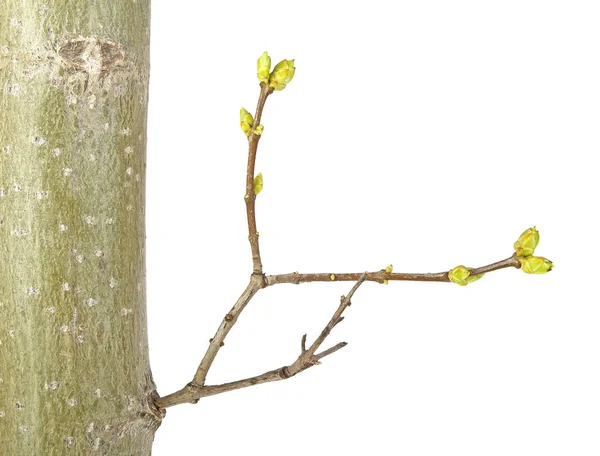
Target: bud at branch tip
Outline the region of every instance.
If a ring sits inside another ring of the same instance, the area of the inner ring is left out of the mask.
[[[539,242],[539,233],[535,226],[524,231],[514,245],[514,249],[517,256],[522,257],[526,257],[532,255]]]
[[[269,87],[273,88],[276,92],[284,89],[289,82],[293,79],[295,73],[294,60],[283,60],[274,67],[273,72],[269,76]]]
[[[543,274],[552,270],[554,266],[551,261],[543,257],[531,256],[521,257],[519,259],[523,272],[530,274]]]
[[[259,81],[263,82],[268,85],[269,79],[271,63],[271,59],[268,55],[266,51],[258,58],[257,64],[257,76]]]

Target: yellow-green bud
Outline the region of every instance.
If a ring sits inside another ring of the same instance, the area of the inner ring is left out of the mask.
[[[260,135],[262,134],[264,130],[264,126],[261,124],[254,129],[254,134],[256,135]]]
[[[266,50],[260,57],[257,62],[257,76],[260,81],[269,84],[269,78],[271,63],[271,59],[268,55]]]
[[[539,242],[539,233],[535,226],[524,231],[514,245],[514,248],[517,256],[526,257],[532,255]]]
[[[294,60],[283,60],[276,65],[273,70],[269,77],[269,87],[270,87],[277,91],[282,90],[290,83],[293,78],[295,73]]]
[[[468,268],[461,265],[456,267],[449,271],[448,276],[451,281],[461,286],[465,286],[482,278],[485,274],[471,275],[470,270],[473,268]]]
[[[526,273],[531,274],[543,274],[553,269],[553,263],[549,260],[543,257],[529,256],[520,258],[518,259],[521,265],[521,269]]]
[[[383,271],[387,274],[389,274],[393,272],[393,265],[389,264]],[[388,284],[388,280],[387,279],[383,279],[382,283],[386,285]]]
[[[243,131],[247,136],[249,136],[253,126],[254,120],[251,114],[247,112],[244,108],[241,108],[240,113],[240,124]]]
[[[460,265],[450,270],[448,274],[448,278],[453,282],[461,286],[466,286],[467,284],[466,280],[470,274],[469,270],[464,266]]]
[[[259,172],[255,178],[254,181],[254,191],[255,195],[257,195],[262,191],[263,187],[263,178],[262,173]]]

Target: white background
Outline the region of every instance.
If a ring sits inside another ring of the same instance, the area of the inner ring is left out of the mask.
[[[364,284],[328,343],[348,341],[349,346],[293,379],[238,391],[171,408],[156,437],[154,455],[323,455],[330,454],[508,456],[600,455],[600,313],[597,282],[600,251],[597,216],[600,95],[598,4],[592,1],[533,1],[205,2],[153,1],[151,91],[148,158],[148,270],[150,349],[155,380],[162,395],[172,393],[190,381],[218,325],[246,285],[252,268],[243,200],[247,142],[239,127],[239,107],[254,111],[259,89],[254,62],[267,49],[274,61],[296,58],[297,76],[287,88],[269,98],[263,119],[265,130],[256,164],[266,183],[256,206],[265,271],[269,273],[379,270],[392,262],[396,272],[439,272],[460,264],[477,267],[511,256],[513,243],[525,228],[537,224],[542,240],[536,252],[556,262],[552,274],[531,277],[516,269],[494,272],[471,286],[417,283]],[[311,342],[330,317],[351,283],[282,285],[259,292],[228,337],[208,377],[211,384],[237,380],[294,362],[304,332]]]

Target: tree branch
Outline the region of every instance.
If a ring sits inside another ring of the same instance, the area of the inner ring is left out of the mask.
[[[362,273],[331,273],[309,273],[305,274],[295,273],[265,276],[266,287],[267,286],[285,283],[298,284],[312,282],[355,281],[361,277]],[[367,272],[365,280],[383,283],[386,281],[416,281],[439,282],[450,282],[448,275],[448,271],[436,273],[388,273],[384,270],[372,272]],[[515,255],[501,261],[477,268],[471,269],[471,275],[476,275],[510,267],[519,268],[521,267],[516,255]]]
[[[351,303],[352,297],[361,284],[366,280],[367,274],[363,273],[347,295],[342,297],[340,304],[330,320],[312,345],[307,350],[305,347],[306,335],[302,336],[301,352],[297,359],[290,365],[264,373],[260,375],[237,381],[218,385],[210,385],[206,386],[195,381],[191,382],[182,389],[170,395],[156,399],[155,404],[160,410],[183,403],[197,403],[201,398],[239,389],[264,383],[287,379],[319,363],[321,359],[336,352],[348,344],[345,342],[341,342],[319,353],[316,352],[337,324],[343,319],[342,314]]]
[[[251,246],[253,265],[253,274],[257,275],[262,274],[262,264],[260,254],[259,243],[256,220],[255,207],[256,196],[254,190],[255,166],[258,144],[261,136],[254,133],[255,128],[259,126],[265,104],[268,97],[273,91],[267,84],[261,82],[260,86],[261,90],[254,118],[254,125],[250,132],[248,139],[249,143],[249,148],[247,169],[246,182],[246,193],[244,197],[246,206],[249,234],[249,241]]]
[[[198,368],[191,384],[198,386],[203,386],[208,372],[220,348],[224,345],[224,339],[235,324],[240,314],[258,290],[264,287],[263,277],[253,275],[247,287],[229,312],[224,317],[222,322],[214,336],[210,341],[209,346]]]
[[[314,354],[330,332],[343,318],[342,313],[349,304],[351,297],[363,281],[372,281],[383,283],[387,280],[449,282],[448,271],[437,273],[389,273],[384,270],[360,273],[326,273],[304,274],[296,273],[266,276],[253,274],[249,284],[229,313],[224,318],[214,337],[210,341],[209,347],[192,381],[181,390],[156,400],[157,407],[164,408],[187,402],[195,403],[202,397],[267,382],[275,381],[291,377],[313,365],[320,359],[342,348],[346,343],[341,343],[319,354]],[[297,284],[317,281],[357,281],[347,297],[343,297],[338,309],[328,324],[314,343],[306,350],[306,334],[301,338],[301,354],[293,364],[253,377],[235,382],[213,386],[205,386],[206,376],[219,350],[223,346],[225,337],[237,321],[240,314],[258,290],[267,286],[285,283]],[[510,267],[521,268],[516,254],[508,258],[482,267],[472,269],[471,274],[476,275]]]
[[[319,360],[337,351],[345,346],[345,342],[339,343],[319,353],[317,351],[336,325],[343,320],[342,314],[350,304],[353,294],[365,280],[386,283],[390,281],[409,281],[450,282],[449,271],[434,273],[392,273],[391,267],[379,271],[359,273],[331,273],[264,275],[260,253],[255,210],[255,165],[260,134],[254,134],[259,125],[267,98],[273,91],[268,84],[261,82],[261,90],[248,138],[249,142],[245,198],[248,223],[249,240],[252,252],[253,270],[249,284],[230,311],[225,316],[210,343],[192,381],[179,391],[155,400],[156,407],[161,409],[184,403],[196,403],[200,398],[263,383],[287,379],[319,363]],[[301,353],[292,364],[246,379],[220,385],[205,385],[207,375],[227,335],[248,303],[259,290],[268,286],[284,283],[298,284],[319,281],[323,282],[342,281],[357,281],[346,297],[342,296],[340,304],[330,321],[310,347],[306,348],[306,334],[301,339]],[[485,266],[469,270],[471,275],[477,275],[509,267],[521,268],[519,257],[515,254],[508,258]],[[538,240],[535,236],[537,232],[534,227],[522,234],[517,244],[523,242],[532,252]],[[293,76],[294,68],[283,76],[283,81],[275,81],[284,87]],[[548,261],[543,258],[536,258],[537,262]],[[293,61],[284,61],[285,65],[293,64]],[[533,264],[527,272],[533,273]],[[244,123],[243,130],[248,132]],[[547,266],[546,271],[552,268]]]

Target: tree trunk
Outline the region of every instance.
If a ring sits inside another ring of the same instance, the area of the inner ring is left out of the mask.
[[[101,454],[150,455],[153,437],[161,418],[150,397],[156,392],[149,369],[145,297],[145,158],[149,55],[149,0],[78,1],[60,0],[4,0],[0,13],[0,453],[10,455]]]

